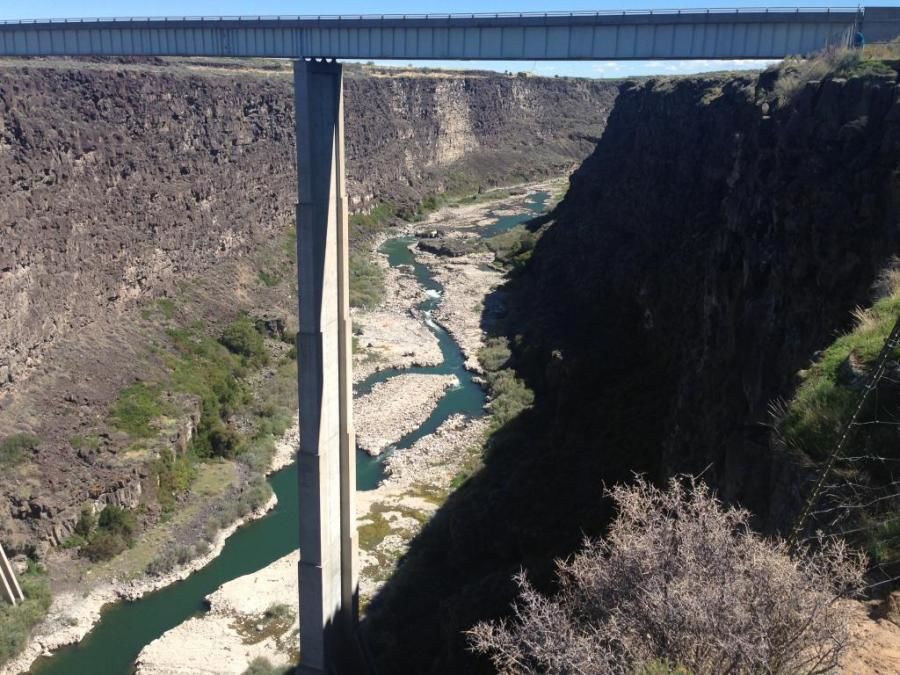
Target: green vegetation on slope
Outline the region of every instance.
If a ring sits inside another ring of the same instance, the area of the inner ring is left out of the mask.
[[[494,253],[496,261],[511,272],[516,272],[522,269],[531,257],[535,246],[540,236],[540,232],[531,232],[523,225],[519,225],[503,233],[496,235],[485,240],[487,247]]]
[[[27,572],[20,576],[19,581],[27,600],[15,607],[0,601],[0,665],[5,663],[22,650],[32,628],[44,617],[51,603],[51,597],[45,574],[35,564],[30,564]]]
[[[0,444],[0,467],[7,467],[16,465],[23,461],[26,453],[32,450],[40,443],[40,439],[30,434],[19,433],[6,437]]]
[[[375,307],[383,300],[385,291],[384,280],[384,271],[368,254],[360,252],[351,252],[349,260],[350,264],[350,307],[365,308],[369,309]]]
[[[116,428],[136,438],[150,438],[157,435],[157,430],[152,427],[152,421],[172,411],[161,400],[159,386],[138,382],[121,391],[111,413],[112,420]]]
[[[485,345],[478,354],[479,360],[485,371],[485,378],[491,394],[489,406],[492,415],[491,422],[493,430],[501,428],[516,417],[524,410],[534,403],[534,395],[522,379],[516,376],[515,371],[507,365],[511,355],[506,337],[493,337],[486,340]]]
[[[851,331],[835,340],[809,369],[801,374],[801,383],[787,407],[779,426],[780,432],[791,447],[801,450],[814,459],[822,459],[833,449],[838,433],[852,413],[852,407],[859,395],[860,382],[878,355],[900,312],[900,284],[891,294],[880,299],[870,309],[857,311],[857,324]],[[892,447],[896,440],[896,433],[891,429],[887,437],[880,441],[877,431],[868,432],[869,443],[875,442],[880,449],[893,453]],[[900,356],[899,351],[892,356]]]
[[[867,47],[863,50],[842,48],[825,50],[813,58],[789,57],[770,68],[769,72],[777,73],[774,89],[777,102],[782,105],[786,103],[809,82],[819,81],[830,78],[845,78],[883,74],[892,74],[895,72],[884,60],[896,60],[900,55],[900,42],[896,41],[887,45],[875,45]]]
[[[801,382],[791,400],[785,405],[777,422],[777,430],[787,448],[814,462],[823,462],[835,449],[841,432],[850,419],[870,375],[874,364],[900,313],[900,270],[895,269],[885,275],[881,282],[886,294],[865,310],[855,310],[856,325],[826,348],[811,367],[800,374]],[[894,470],[900,460],[900,434],[897,423],[900,406],[900,386],[890,371],[879,383],[863,407],[857,427],[852,428],[848,447],[838,459],[835,470],[841,484],[854,484],[853,494],[837,494],[823,513],[847,511],[848,515],[838,528],[850,535],[854,544],[865,548],[875,565],[900,565],[900,505],[894,491]],[[900,358],[900,350],[896,346],[888,358],[896,364]]]

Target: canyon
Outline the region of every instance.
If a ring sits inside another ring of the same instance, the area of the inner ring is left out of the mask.
[[[618,83],[351,66],[346,83],[353,250],[376,287],[354,311],[354,363],[361,450],[358,457],[365,641],[381,673],[493,673],[490,663],[467,648],[465,632],[479,621],[509,616],[519,569],[542,591],[554,590],[555,560],[573,555],[585,537],[602,535],[613,513],[604,488],[642,473],[657,482],[686,473],[702,476],[725,502],[748,507],[760,532],[789,532],[818,469],[814,454],[787,453],[776,418],[822,353],[871,306],[900,246],[896,167],[900,162],[900,73],[891,61],[800,77],[789,63],[758,73],[646,79]],[[159,640],[115,654],[125,669],[141,646],[140,672],[191,672],[198,655],[174,650],[216,634],[238,673],[255,658],[277,652],[279,664],[295,661],[296,615],[277,607],[294,566],[295,541],[279,533],[296,508],[290,452],[298,430],[271,422],[283,412],[263,392],[288,388],[297,289],[292,275],[293,137],[289,70],[278,62],[197,61],[0,63],[0,199],[8,207],[0,224],[0,436],[22,438],[25,460],[0,475],[0,535],[6,548],[49,565],[53,590],[70,590],[106,578],[135,584],[147,549],[142,541],[105,566],[90,566],[69,549],[85,504],[134,510],[145,538],[188,543],[211,514],[184,497],[165,508],[158,457],[170,448],[177,459],[200,438],[230,448],[227,431],[208,427],[208,400],[175,387],[185,353],[205,355],[243,325],[266,349],[265,359],[251,349],[233,370],[248,387],[223,417],[229,429],[251,436],[261,425],[285,434],[277,451],[243,463],[228,455],[204,462],[196,482],[222,503],[258,497],[241,517],[259,517],[275,503],[255,491],[259,470],[288,466],[272,476],[280,501],[268,517],[235,533],[222,556],[186,582],[213,611],[158,630]],[[123,405],[148,393],[161,397],[152,441],[122,427]],[[881,662],[855,653],[873,673],[896,657],[897,626],[860,616],[860,633],[890,656]],[[72,652],[38,666],[38,672],[66,672]],[[114,617],[141,616],[138,603],[110,610]],[[254,560],[234,564],[236,547],[250,545]],[[116,642],[107,616],[94,639]],[[266,589],[253,603],[240,600],[254,583]],[[567,187],[541,180],[573,171]],[[172,586],[147,602],[176,597]]]
[[[900,244],[896,216],[898,144],[897,71],[891,70],[798,82],[786,92],[778,68],[759,74],[662,78],[624,84],[595,151],[572,176],[568,193],[545,225],[526,265],[504,287],[507,321],[496,333],[510,344],[509,362],[535,392],[534,406],[500,428],[488,443],[483,468],[453,494],[412,544],[403,564],[372,603],[365,621],[379,667],[387,672],[493,672],[492,666],[466,649],[465,631],[482,619],[507,616],[516,589],[511,577],[523,568],[539,590],[553,589],[554,559],[570,557],[586,536],[600,536],[612,513],[603,488],[641,472],[658,481],[684,472],[702,475],[725,499],[749,507],[762,531],[786,533],[798,512],[815,467],[782,451],[773,433],[772,401],[790,399],[800,372],[841,332],[853,327],[852,309],[873,304],[873,286]]]
[[[178,294],[178,285],[201,275],[209,286],[204,296],[216,305],[198,311],[214,320],[235,316],[228,300],[213,297],[217,274],[222,289],[247,287],[234,261],[254,261],[262,242],[283,237],[294,219],[295,181],[291,84],[289,64],[155,61],[140,63],[6,61],[0,71],[0,171],[3,175],[3,237],[0,241],[0,423],[5,435],[27,433],[39,439],[31,475],[5,475],[0,486],[12,508],[0,510],[0,531],[12,546],[59,544],[70,533],[80,504],[88,500],[136,506],[145,472],[138,463],[98,461],[86,450],[72,447],[72,437],[100,434],[102,448],[120,449],[124,439],[103,437],[110,430],[93,428],[120,392],[146,369],[145,337],[128,322],[139,306]],[[461,195],[498,185],[558,173],[579,163],[602,131],[605,114],[617,94],[615,85],[590,81],[510,77],[477,72],[448,75],[354,67],[347,76],[349,190],[355,210],[412,216],[427,197],[447,193]],[[292,295],[255,287],[241,307],[293,317]],[[172,437],[190,435],[191,419],[187,415]],[[375,227],[355,227],[358,241],[367,241]]]

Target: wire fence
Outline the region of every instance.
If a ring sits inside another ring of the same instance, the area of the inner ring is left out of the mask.
[[[900,316],[898,316],[875,361],[866,368],[859,364],[844,363],[844,387],[855,394],[850,414],[837,433],[833,446],[819,469],[789,538],[794,545],[804,545],[815,542],[820,535],[840,536],[869,555],[871,566],[869,590],[889,587],[900,580]]]

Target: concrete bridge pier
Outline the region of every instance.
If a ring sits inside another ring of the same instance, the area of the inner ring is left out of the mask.
[[[0,596],[12,605],[25,601],[25,597],[17,580],[15,572],[4,551],[2,545],[0,545]]]
[[[360,672],[347,658],[355,660],[358,605],[355,444],[352,419],[351,338],[349,303],[348,219],[345,179],[342,65],[333,61],[299,60],[294,62],[295,107],[298,179],[297,225],[299,308],[298,354],[300,423],[299,478],[300,540],[301,674]]]

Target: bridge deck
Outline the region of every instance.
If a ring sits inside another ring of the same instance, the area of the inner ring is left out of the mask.
[[[765,9],[746,10],[688,10],[584,13],[286,17],[208,17],[23,21],[0,23],[0,55],[198,56],[241,57],[480,60],[586,60],[774,58],[811,52],[846,40],[862,13],[856,9]]]

